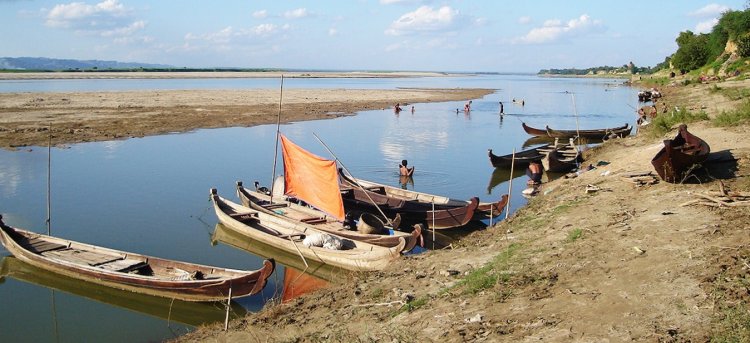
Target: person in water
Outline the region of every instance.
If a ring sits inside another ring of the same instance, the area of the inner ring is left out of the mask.
[[[542,173],[543,169],[540,162],[536,161],[532,161],[529,165],[526,172],[527,176],[530,178],[527,182],[528,185],[537,185],[541,184]]]
[[[411,168],[407,167],[407,160],[402,160],[401,164],[399,166],[399,171],[400,175],[405,176],[411,176],[413,173],[415,168],[412,166]]]
[[[503,115],[504,113],[504,106],[502,102],[502,101],[499,102],[500,110],[500,115]]]
[[[394,111],[397,113],[401,111],[403,109],[400,107],[400,103],[397,103],[394,107]]]

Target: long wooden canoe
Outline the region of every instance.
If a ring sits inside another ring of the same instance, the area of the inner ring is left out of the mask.
[[[240,180],[236,184],[237,195],[244,206],[293,222],[307,223],[319,230],[335,234],[339,236],[386,247],[394,247],[399,245],[402,237],[407,241],[404,251],[409,251],[418,243],[422,230],[420,225],[414,225],[410,233],[395,230],[399,223],[395,223],[390,231],[386,228],[382,234],[373,234],[363,233],[345,228],[343,223],[321,211],[311,207],[304,206],[277,198],[272,201],[271,196],[258,191],[245,188]],[[394,234],[388,234],[391,230]]]
[[[401,253],[406,245],[406,240],[400,237],[400,245],[388,248],[345,238],[315,229],[312,225],[301,223],[293,223],[266,213],[248,208],[219,196],[215,189],[211,189],[210,197],[213,202],[215,212],[220,222],[229,228],[241,234],[261,242],[291,253],[300,255],[307,259],[354,271],[366,271],[381,270],[400,257]],[[309,235],[329,235],[340,239],[343,244],[342,250],[337,250],[313,246],[308,247],[303,244],[303,239]]]
[[[411,203],[406,206],[412,206],[421,211],[426,210],[432,210],[433,206],[436,210],[447,209],[458,207],[464,207],[471,204],[473,200],[461,200],[438,195],[414,191],[391,186],[348,176],[339,168],[339,173],[343,188],[348,189],[359,189],[364,188],[373,199],[380,206],[402,206],[400,202],[405,201]],[[490,216],[495,217],[501,214],[499,210],[504,208],[508,200],[507,195],[501,196],[500,200],[493,202],[479,202],[473,214],[472,220],[488,219]]]
[[[576,137],[580,138],[597,139],[606,139],[613,136],[620,137],[626,137],[631,133],[632,127],[627,123],[624,125],[619,127],[599,129],[573,130],[559,130],[553,129],[548,126],[546,128],[547,135],[554,138],[572,138]]]
[[[23,261],[36,267],[70,277],[118,289],[157,296],[188,301],[215,301],[226,300],[231,290],[232,297],[240,297],[255,294],[262,290],[275,267],[274,260],[266,260],[260,270],[248,271],[221,268],[164,259],[115,250],[35,233],[6,225],[0,215],[0,241],[12,255]]]
[[[703,140],[689,133],[686,126],[681,125],[677,136],[671,140],[664,140],[664,146],[653,158],[651,162],[659,176],[666,182],[675,183],[680,183],[691,173],[695,166],[699,166],[707,159],[710,152],[710,146]]]
[[[11,256],[4,256],[0,262],[0,278],[9,277],[27,283],[55,290],[101,303],[133,311],[168,321],[194,326],[223,322],[225,320],[226,312],[224,305],[214,302],[189,302],[116,289],[51,272],[34,266]],[[237,302],[231,301],[231,319],[243,317],[248,311]]]

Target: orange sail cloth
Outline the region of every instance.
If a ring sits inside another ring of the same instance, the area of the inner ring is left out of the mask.
[[[285,173],[285,194],[302,200],[322,211],[342,221],[346,218],[339,186],[339,181],[335,161],[324,159],[309,152],[296,145],[284,136],[280,135],[282,143],[282,150]]]

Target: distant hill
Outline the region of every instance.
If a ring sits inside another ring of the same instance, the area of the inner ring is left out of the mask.
[[[173,66],[158,64],[153,64],[130,62],[107,61],[97,60],[58,59],[38,57],[20,57],[16,58],[8,57],[0,57],[0,69],[13,70],[41,70],[50,71],[73,70],[97,70],[120,69],[145,68],[174,68]]]

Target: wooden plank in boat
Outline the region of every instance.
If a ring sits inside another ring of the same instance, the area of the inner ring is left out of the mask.
[[[86,264],[91,266],[95,266],[121,259],[123,258],[120,256],[109,255],[91,251],[75,249],[66,249],[62,250],[58,250],[48,251],[42,254],[44,256],[53,258],[78,264]]]
[[[108,270],[127,273],[138,269],[144,267],[148,265],[148,263],[140,260],[130,259],[120,259],[109,262],[96,266],[103,269]]]
[[[47,251],[62,249],[68,247],[62,244],[51,242],[37,238],[32,238],[23,243],[23,247],[34,253],[40,254]]]
[[[319,224],[327,222],[327,220],[323,217],[312,217],[310,218],[305,218],[300,220],[303,222],[309,224]]]
[[[262,205],[263,208],[270,209],[274,209],[288,206],[288,204],[284,203],[276,203],[272,204]]]

